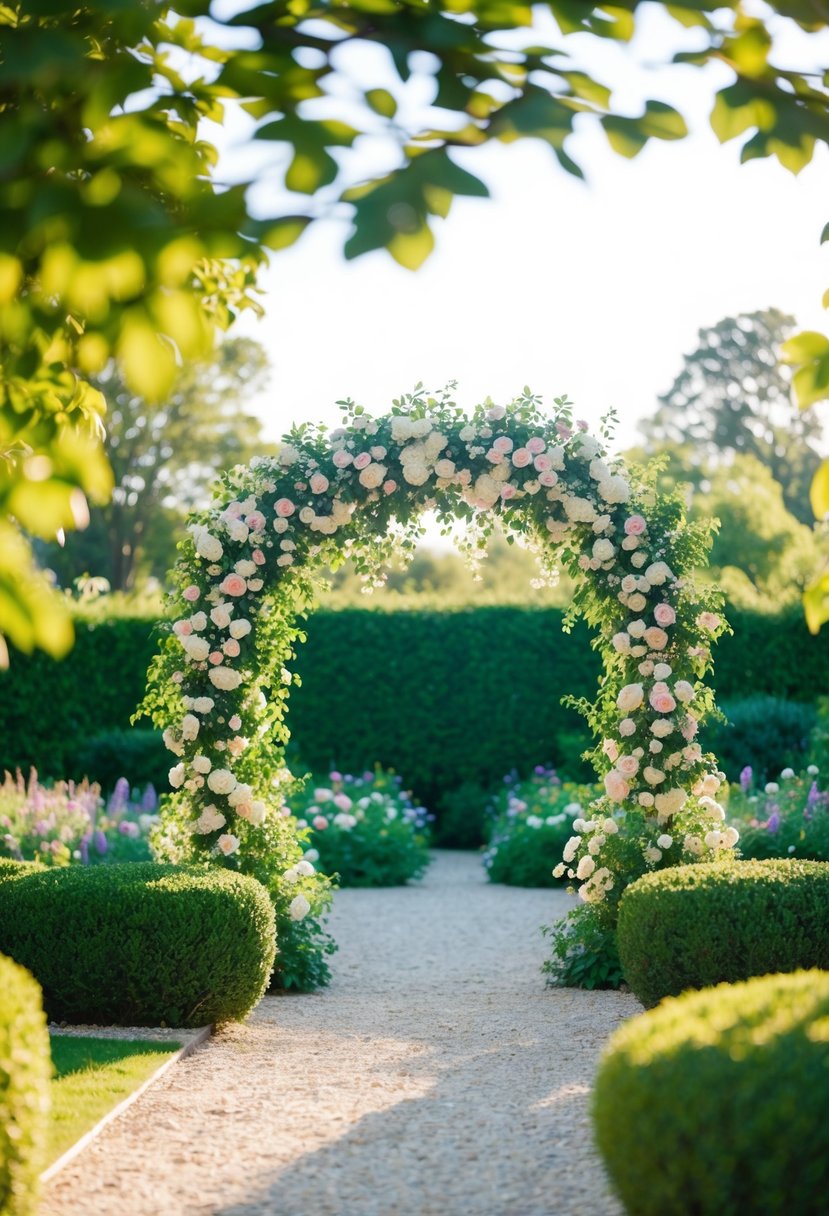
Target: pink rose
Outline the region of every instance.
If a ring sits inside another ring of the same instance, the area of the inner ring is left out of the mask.
[[[386,495],[389,495],[395,491],[397,487],[397,483],[394,480],[390,479],[385,481],[383,485],[383,489]]]
[[[659,626],[667,627],[673,625],[676,620],[676,613],[674,609],[670,604],[663,603],[656,606],[654,610],[654,618]]]
[[[517,491],[515,486],[508,482],[505,482],[501,484],[500,493],[501,498],[505,501],[514,497]]]
[[[238,597],[244,594],[247,589],[247,585],[246,580],[236,573],[231,573],[225,576],[220,586],[220,590],[225,594]]]
[[[296,509],[295,504],[289,499],[284,497],[277,500],[275,504],[275,511],[278,516],[286,518],[294,514]]]
[[[183,590],[183,595],[186,600],[190,602],[195,602],[200,597],[200,589],[195,585],[192,584]]]
[[[247,516],[245,521],[248,527],[251,531],[258,532],[263,530],[266,523],[265,516],[260,512],[254,511]]]
[[[334,466],[342,470],[352,463],[353,458],[351,454],[344,449],[340,449],[335,452],[332,458]]]
[[[611,739],[604,739],[602,746],[602,752],[614,763],[619,754],[617,743]]]
[[[214,651],[209,654],[209,659],[210,663],[214,665],[218,665],[222,663],[224,657],[222,653],[218,651]]]
[[[636,514],[627,518],[624,523],[624,531],[629,536],[638,536],[644,534],[647,529],[647,521],[640,515]]]
[[[634,734],[636,730],[636,725],[633,719],[629,718],[624,718],[619,723],[619,733],[624,737],[628,737]]]
[[[504,454],[493,448],[486,453],[486,459],[493,464],[499,464],[503,462],[504,458]]]
[[[686,741],[690,742],[695,736],[698,730],[698,722],[692,715],[688,715],[681,727],[681,733]]]
[[[312,821],[312,826],[319,831],[325,830],[329,826],[328,821],[324,816],[318,815]]]
[[[697,618],[697,622],[700,627],[710,631],[716,630],[720,624],[720,617],[716,614],[709,612],[702,612]]]
[[[493,450],[504,455],[505,455],[512,451],[514,445],[512,440],[507,436],[498,436],[493,442],[492,446]]]
[[[310,488],[313,494],[321,494],[328,490],[330,484],[329,479],[323,474],[318,472],[313,474],[310,480]]]
[[[551,487],[557,484],[558,480],[558,474],[554,471],[550,470],[539,473],[538,480],[539,484],[546,487]]]
[[[562,423],[556,423],[556,429],[558,434],[561,438],[566,439],[572,436],[573,432],[571,428]]]
[[[547,455],[536,455],[533,461],[534,468],[540,472],[546,472],[552,469],[552,459]]]
[[[662,651],[666,649],[669,641],[667,633],[663,629],[654,626],[645,629],[644,640],[652,651]]]
[[[353,462],[356,469],[361,470],[367,467],[371,463],[372,459],[369,452],[361,452],[355,457]]]
[[[669,691],[657,691],[654,689],[651,693],[649,699],[651,705],[654,710],[659,713],[671,713],[676,707],[676,701]]]
[[[632,755],[626,755],[618,758],[616,765],[617,770],[625,777],[632,777],[638,772],[639,766],[639,761],[637,757]]]
[[[230,657],[237,657],[240,653],[240,648],[239,644],[236,640],[231,638],[225,641],[222,647],[224,654]]]
[[[242,724],[240,716],[238,714],[234,714],[229,720],[228,725],[230,729],[236,731],[240,729]]]
[[[532,460],[532,455],[528,448],[523,447],[515,450],[512,454],[512,463],[517,468],[523,468],[530,464]]]
[[[630,792],[630,786],[621,773],[614,769],[607,774],[604,782],[607,795],[615,802],[620,803],[624,802]]]
[[[190,621],[186,620],[179,620],[173,625],[173,629],[176,634],[181,637],[188,636],[193,633],[193,627]]]
[[[259,566],[266,564],[266,558],[264,552],[260,549],[256,549],[251,552],[251,557],[255,564]]]
[[[533,436],[527,441],[526,446],[527,449],[531,454],[536,455],[544,451],[546,446],[544,439],[539,436]]]

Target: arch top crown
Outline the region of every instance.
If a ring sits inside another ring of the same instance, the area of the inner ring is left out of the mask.
[[[379,418],[346,401],[342,425],[331,431],[305,424],[290,431],[276,456],[259,459],[222,477],[213,504],[191,522],[176,573],[176,620],[152,668],[145,708],[164,729],[165,743],[178,759],[170,773],[179,828],[194,849],[238,865],[246,850],[256,852],[282,815],[280,785],[287,687],[272,673],[285,670],[297,632],[292,620],[310,571],[354,548],[365,567],[384,561],[427,508],[442,521],[465,520],[482,537],[496,519],[540,553],[555,553],[578,581],[575,609],[595,628],[606,671],[596,703],[582,707],[600,740],[593,757],[606,789],[570,843],[562,865],[588,901],[616,898],[630,875],[631,838],[639,870],[711,855],[734,844],[715,797],[721,779],[695,739],[699,723],[714,703],[703,681],[711,662],[711,642],[725,629],[715,591],[696,589],[687,572],[705,559],[706,529],[686,522],[679,496],[658,496],[650,483],[607,454],[607,434],[594,438],[583,423],[573,423],[571,403],[560,397],[549,414],[528,390],[508,407],[486,402],[466,417],[445,392],[432,396],[419,389]]]

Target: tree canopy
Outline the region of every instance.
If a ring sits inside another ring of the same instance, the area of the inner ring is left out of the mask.
[[[520,0],[275,0],[240,9],[214,7],[209,0],[182,0],[176,5],[108,0],[22,0],[0,5],[0,106],[4,135],[0,163],[0,497],[4,540],[0,574],[0,627],[18,646],[64,649],[72,635],[43,614],[45,587],[28,558],[24,530],[43,537],[84,522],[87,498],[104,501],[113,482],[101,449],[102,397],[89,381],[115,357],[128,388],[151,401],[165,398],[181,363],[204,357],[241,308],[257,307],[255,278],[270,249],[282,249],[333,207],[345,208],[353,221],[346,257],[385,247],[404,267],[417,268],[433,248],[434,219],[446,216],[455,195],[487,195],[485,184],[455,159],[456,150],[530,137],[542,139],[564,171],[581,176],[570,141],[576,121],[600,123],[614,152],[634,157],[650,139],[680,139],[687,133],[683,116],[656,98],[632,115],[616,107],[608,87],[585,69],[575,35],[625,42],[633,38],[643,3],[633,0],[604,5],[555,0],[534,7]],[[728,66],[731,81],[716,93],[710,121],[720,140],[740,139],[743,159],[772,156],[797,173],[829,137],[829,93],[822,75],[791,66],[786,50],[789,27],[816,34],[829,24],[826,7],[811,0],[777,0],[767,20],[747,12],[739,0],[689,0],[660,6],[679,27],[694,27],[693,48],[676,54],[675,61],[701,68],[713,62]],[[227,186],[217,176],[217,152],[206,136],[205,121],[221,123],[229,107],[241,107],[255,122],[254,138],[289,150],[283,183],[295,200],[263,217],[250,212],[247,181]],[[829,339],[810,333],[789,342],[796,390],[806,405],[829,392]],[[379,130],[395,148],[382,172],[356,183],[349,159],[364,134]],[[396,85],[391,89],[363,81],[349,67],[348,50],[368,45],[384,47]],[[423,110],[400,104],[399,91],[414,73],[427,79],[432,104]],[[531,27],[541,9],[552,17],[556,36],[540,46]]]

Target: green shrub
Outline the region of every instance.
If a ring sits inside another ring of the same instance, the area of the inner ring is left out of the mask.
[[[549,987],[568,987],[592,990],[619,989],[623,980],[616,939],[613,911],[607,904],[580,904],[552,925],[542,927],[542,933],[551,939],[551,957],[541,966]]]
[[[815,971],[788,975],[775,975],[685,995],[624,1024],[609,1041],[599,1070],[592,1104],[597,1143],[614,1186],[630,1216],[815,1216],[826,1211],[829,1192],[829,1156],[826,1152],[826,1129],[829,1119],[829,975]]]
[[[727,819],[740,833],[739,850],[743,858],[758,859],[795,857],[808,860],[829,861],[829,792],[823,787],[826,783],[815,765],[810,765],[805,773],[796,774],[790,769],[785,769],[775,781],[759,787],[754,786],[747,771],[742,775],[740,785],[732,785],[727,794]]]
[[[73,771],[97,783],[105,791],[111,791],[120,779],[127,776],[133,786],[144,786],[149,783],[159,792],[169,791],[168,773],[170,766],[170,756],[163,743],[160,730],[135,728],[110,730],[96,735],[80,746],[75,758]]]
[[[507,777],[491,808],[494,816],[489,846],[483,858],[490,881],[518,886],[551,887],[566,885],[568,880],[564,872],[557,876],[553,872],[562,860],[563,849],[574,832],[574,821],[583,815],[590,802],[604,792],[598,787],[562,782],[553,769],[538,765],[530,777],[523,780]]]
[[[445,792],[441,800],[441,810],[435,826],[436,843],[441,847],[463,849],[477,849],[485,843],[488,835],[487,810],[491,796],[489,791],[476,781],[465,780],[458,786]]]
[[[220,869],[182,868],[145,862],[102,867],[53,869],[0,884],[0,950],[31,970],[42,986],[46,1011],[53,1020],[79,1023],[188,1026],[242,1019],[265,992],[273,963],[275,946],[274,911],[266,891],[251,878]]]
[[[751,767],[756,783],[762,783],[789,767],[796,769],[803,767],[810,745],[810,735],[816,720],[816,706],[767,695],[757,695],[739,700],[723,702],[721,707],[728,721],[724,723],[712,723],[704,730],[703,745],[705,749],[713,751],[730,781],[736,781],[744,768]]]
[[[336,877],[341,887],[380,887],[401,885],[422,876],[430,862],[428,847],[428,811],[414,804],[395,774],[378,769],[356,777],[335,771],[323,778],[311,778],[301,791],[289,799],[289,804],[298,821],[299,829],[309,827],[311,848],[305,855],[305,863],[318,863],[320,870]]]
[[[646,875],[628,887],[620,901],[617,930],[619,954],[627,983],[646,1008],[687,989],[743,980],[753,976],[816,967],[829,969],[829,863],[775,860],[771,861],[730,861],[721,865],[691,865],[675,867]]]
[[[38,1178],[44,1163],[48,1130],[51,1066],[49,1039],[38,985],[29,973],[7,958],[0,957],[0,1118],[0,1212],[5,1216],[29,1216],[35,1212]]]

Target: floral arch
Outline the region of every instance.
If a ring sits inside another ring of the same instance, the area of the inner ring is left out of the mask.
[[[175,619],[151,668],[144,710],[152,715],[176,761],[169,778],[176,791],[161,831],[162,852],[180,859],[206,856],[266,879],[285,922],[313,916],[319,888],[282,800],[291,777],[284,766],[285,718],[297,616],[311,604],[314,569],[353,557],[369,578],[394,551],[413,547],[421,514],[431,508],[442,522],[466,520],[471,550],[484,541],[495,519],[539,552],[543,562],[560,561],[578,580],[573,611],[593,625],[605,666],[596,703],[579,705],[599,740],[592,758],[607,791],[577,825],[558,872],[573,878],[584,901],[615,904],[625,884],[650,868],[712,858],[737,842],[715,797],[722,779],[695,739],[700,721],[713,709],[713,694],[703,681],[711,666],[711,643],[725,628],[715,590],[695,588],[686,571],[706,560],[710,529],[686,522],[680,496],[665,496],[606,456],[605,443],[572,421],[570,402],[560,398],[549,416],[528,391],[507,407],[485,403],[466,418],[445,392],[433,398],[421,390],[395,403],[390,414],[375,419],[349,401],[336,431],[303,425],[289,433],[276,458],[261,458],[222,477],[209,508],[191,521],[176,571]]]

